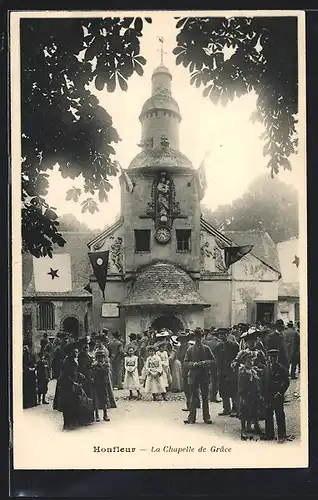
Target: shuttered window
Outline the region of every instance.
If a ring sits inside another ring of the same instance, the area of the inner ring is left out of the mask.
[[[38,317],[37,326],[39,330],[54,330],[55,328],[55,317],[54,304],[48,301],[44,301],[38,304]]]

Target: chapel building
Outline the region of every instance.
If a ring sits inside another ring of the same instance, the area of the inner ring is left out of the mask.
[[[276,245],[267,233],[254,231],[241,233],[220,233],[201,217],[199,188],[194,167],[191,162],[179,149],[179,131],[181,124],[181,113],[177,102],[172,95],[172,74],[162,63],[153,71],[151,95],[143,105],[139,118],[141,125],[141,151],[131,162],[126,171],[133,185],[133,190],[127,188],[124,176],[121,176],[121,217],[108,229],[88,243],[89,252],[109,250],[109,266],[104,298],[93,274],[89,277],[92,291],[92,329],[97,330],[103,327],[119,330],[127,337],[131,333],[140,333],[150,327],[158,330],[165,327],[175,331],[198,327],[223,326],[265,318],[272,320],[276,319],[280,268]],[[252,252],[229,268],[225,268],[223,247],[254,244]]]

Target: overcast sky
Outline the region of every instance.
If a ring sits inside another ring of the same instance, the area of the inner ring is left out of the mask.
[[[145,23],[144,35],[141,39],[141,53],[147,60],[144,76],[133,75],[128,82],[128,92],[117,90],[112,94],[106,91],[98,92],[94,90],[102,105],[113,117],[114,124],[122,140],[116,147],[116,158],[126,169],[134,156],[140,152],[137,144],[141,138],[141,127],[138,117],[144,102],[151,94],[151,74],[160,62],[160,44],[157,36],[164,36],[164,62],[172,74],[172,94],[179,104],[182,117],[180,128],[180,150],[191,159],[196,169],[208,149],[211,153],[206,162],[208,186],[202,203],[213,210],[220,204],[229,203],[244,193],[248,184],[258,176],[268,172],[266,166],[268,159],[263,157],[262,150],[265,143],[259,137],[263,130],[262,125],[250,123],[250,116],[256,106],[256,95],[250,94],[236,99],[225,107],[213,104],[210,100],[202,96],[203,87],[198,89],[189,85],[189,69],[175,65],[175,57],[172,53],[176,39],[175,19],[165,17],[163,22],[159,12],[151,25]],[[79,203],[65,201],[66,191],[73,186],[81,187],[80,180],[62,179],[58,171],[51,173],[51,184],[47,199],[50,204],[57,208],[59,214],[72,213],[81,221],[86,223],[92,229],[102,228],[114,221],[120,210],[120,195],[118,178],[110,178],[114,188],[109,195],[109,201],[100,205],[100,212],[93,214],[81,214],[81,207]],[[279,178],[297,188],[300,167],[296,157],[291,159],[294,172],[281,172]]]

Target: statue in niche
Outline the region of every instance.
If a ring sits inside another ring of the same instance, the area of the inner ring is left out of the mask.
[[[170,194],[171,190],[170,181],[167,177],[165,172],[162,172],[159,181],[157,185],[157,213],[161,222],[166,222],[168,219],[170,204]]]

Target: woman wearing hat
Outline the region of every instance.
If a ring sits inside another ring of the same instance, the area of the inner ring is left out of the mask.
[[[245,348],[241,350],[233,361],[231,366],[238,376],[238,416],[241,421],[241,435],[242,439],[246,438],[245,432],[251,430],[251,423],[254,423],[255,430],[260,436],[262,433],[259,424],[259,420],[264,420],[265,416],[265,374],[267,361],[263,349],[259,348],[258,337],[258,331],[253,327],[242,335],[245,343]]]
[[[110,373],[110,362],[103,349],[95,351],[95,361],[92,366],[93,396],[93,402],[96,422],[100,422],[99,409],[103,410],[103,421],[109,421],[107,410],[109,408],[116,408],[116,404],[113,396]]]
[[[172,334],[171,339],[171,348],[169,356],[169,363],[171,375],[171,391],[177,393],[182,391],[182,367],[181,363],[178,358],[178,351],[181,345],[176,336]]]
[[[85,425],[92,422],[92,401],[88,397],[83,388],[81,382],[84,377],[80,375],[78,367],[78,343],[72,343],[65,346],[66,357],[63,363],[60,376],[58,380],[56,397],[58,398],[57,405],[57,409],[63,413],[64,424],[63,429],[68,430],[73,429],[81,425]]]
[[[125,369],[124,384],[124,388],[129,390],[129,400],[133,400],[133,391],[136,390],[137,392],[137,398],[141,400],[140,386],[138,370],[138,356],[136,356],[133,347],[129,347],[127,351],[127,355],[125,357],[124,365]]]
[[[157,354],[160,358],[163,371],[162,376],[164,380],[164,384],[167,392],[170,386],[172,381],[169,363],[169,359],[167,351],[167,341],[162,341],[158,343],[157,344]]]
[[[155,402],[159,394],[161,394],[163,399],[166,400],[166,393],[165,380],[163,377],[163,369],[160,357],[156,353],[154,346],[150,345],[148,348],[148,356],[144,367],[145,385],[145,393],[151,393]]]

